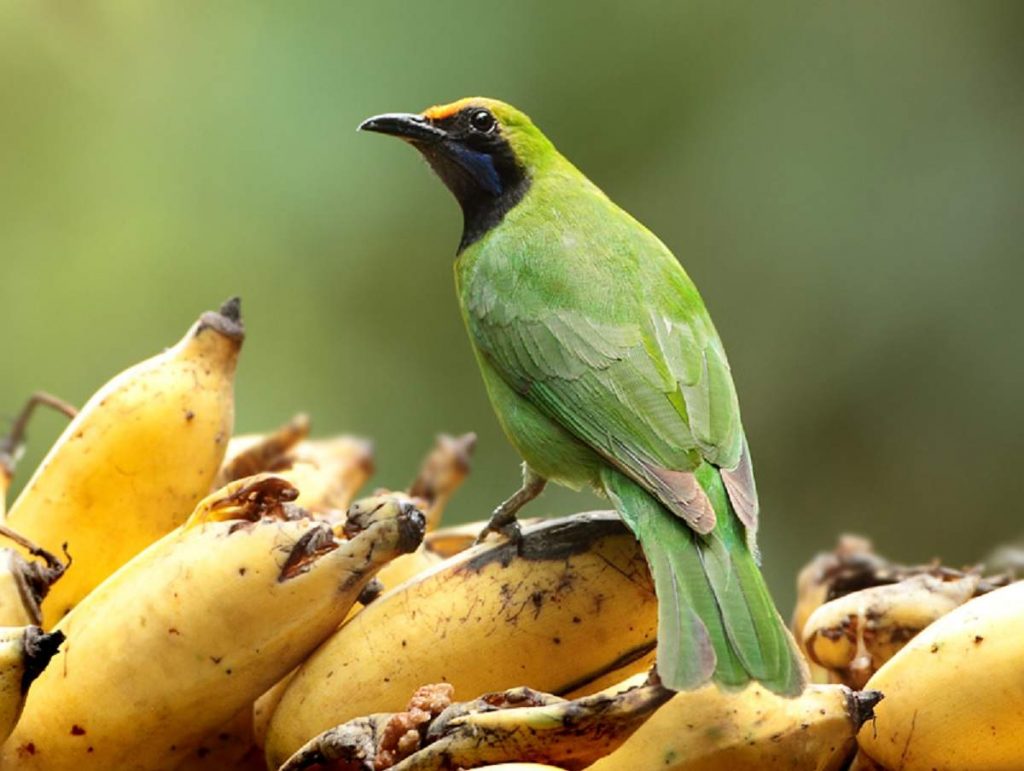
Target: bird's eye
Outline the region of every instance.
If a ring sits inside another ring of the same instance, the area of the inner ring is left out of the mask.
[[[495,126],[495,119],[488,110],[478,110],[471,115],[470,120],[470,124],[473,129],[481,133],[489,133]]]

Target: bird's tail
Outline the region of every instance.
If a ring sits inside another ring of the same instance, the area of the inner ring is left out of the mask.
[[[713,532],[700,536],[633,481],[610,467],[602,472],[603,484],[621,516],[639,540],[649,564],[659,602],[657,670],[665,686],[676,690],[694,689],[713,679],[724,687],[741,687],[753,679],[775,692],[786,695],[800,694],[806,679],[806,668],[794,641],[776,609],[745,537],[745,530],[731,506],[717,469],[705,463],[696,475],[712,503],[718,521]]]

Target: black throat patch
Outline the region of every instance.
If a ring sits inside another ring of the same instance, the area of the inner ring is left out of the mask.
[[[457,200],[464,214],[464,226],[458,253],[474,243],[503,220],[506,214],[522,199],[529,188],[530,179],[518,161],[510,145],[498,132],[482,135],[467,131],[462,114],[434,124],[448,132],[447,138],[439,142],[417,145],[420,151]]]

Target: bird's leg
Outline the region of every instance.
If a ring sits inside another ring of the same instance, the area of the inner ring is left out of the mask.
[[[484,541],[489,533],[501,533],[507,538],[517,543],[522,539],[520,527],[516,519],[517,512],[526,504],[538,496],[546,486],[547,481],[531,469],[528,465],[523,463],[523,484],[517,491],[494,510],[489,521],[477,538],[476,543]]]

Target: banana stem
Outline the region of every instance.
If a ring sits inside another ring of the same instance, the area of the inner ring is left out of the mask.
[[[74,406],[51,394],[41,391],[32,394],[14,421],[8,434],[0,439],[0,472],[9,478],[13,476],[14,470],[20,450],[24,443],[27,427],[36,407],[40,405],[49,407],[72,419],[77,415],[78,411]]]

